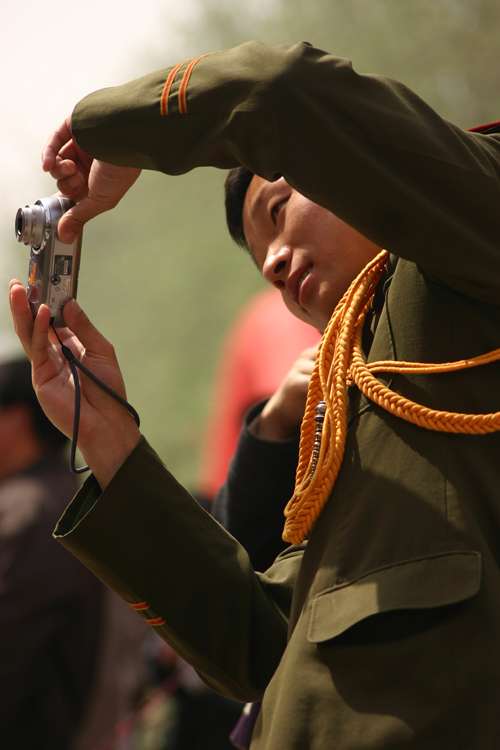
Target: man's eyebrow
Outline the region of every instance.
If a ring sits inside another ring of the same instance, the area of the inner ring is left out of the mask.
[[[250,212],[250,219],[254,221],[263,203],[267,201],[270,195],[272,196],[271,187],[276,184],[277,181],[273,181],[264,184],[257,196]],[[285,198],[286,192],[285,187],[281,186],[277,194],[277,197]],[[290,187],[282,177],[279,179],[283,181],[283,185]]]

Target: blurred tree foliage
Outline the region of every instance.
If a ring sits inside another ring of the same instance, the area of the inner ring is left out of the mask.
[[[144,175],[115,211],[98,218],[85,229],[79,298],[86,311],[116,347],[128,387],[128,397],[141,414],[144,433],[180,480],[194,490],[201,439],[213,376],[225,332],[241,305],[263,283],[245,253],[232,245],[225,229],[222,202],[223,172],[203,168],[188,175],[174,178],[152,173]],[[349,57],[359,72],[384,74],[402,80],[424,97],[444,116],[465,127],[500,119],[496,57],[500,17],[500,4],[495,0],[312,0],[193,0],[192,22],[177,29],[176,44],[166,48],[163,60],[151,58],[144,39],[144,58],[132,62],[123,80],[198,54],[256,38],[271,45],[306,40],[337,55]],[[165,25],[171,39],[172,23],[166,10]]]

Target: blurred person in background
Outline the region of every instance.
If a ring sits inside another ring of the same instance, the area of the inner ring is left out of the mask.
[[[133,708],[145,679],[140,646],[149,630],[114,593],[106,588],[78,561],[64,551],[52,538],[53,526],[79,485],[68,467],[67,439],[44,415],[33,391],[30,362],[23,356],[0,362],[0,747],[4,750],[89,750]]]
[[[277,390],[285,376],[302,351],[318,344],[321,336],[315,328],[292,315],[284,305],[279,290],[268,288],[253,295],[243,307],[230,328],[226,337],[217,369],[212,394],[211,405],[205,431],[198,484],[201,497],[211,503],[227,477],[230,462],[237,446],[246,412],[254,405],[270,397]]]
[[[55,428],[45,416],[36,398],[32,385],[30,362],[26,358],[0,363],[0,746],[6,750],[68,750],[84,716],[93,683],[98,652],[103,586],[87,573],[86,568],[63,551],[52,539],[53,524],[77,488],[76,478],[70,473],[66,454],[67,438]]]
[[[240,541],[248,552],[255,570],[265,570],[286,545],[282,538],[284,506],[293,492],[294,476],[287,465],[282,472],[279,457],[284,450],[298,457],[299,430],[304,412],[307,390],[321,334],[317,329],[293,316],[285,306],[278,290],[271,288],[258,292],[246,303],[227,334],[215,379],[210,412],[205,431],[199,481],[202,496],[214,517]],[[264,408],[265,415],[274,414],[280,430],[281,441],[269,440],[259,433],[260,414]],[[269,464],[274,464],[274,482],[269,482]],[[276,442],[280,443],[278,452],[273,450]]]

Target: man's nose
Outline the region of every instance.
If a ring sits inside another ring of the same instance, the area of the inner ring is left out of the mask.
[[[285,281],[288,274],[292,255],[291,249],[287,246],[278,246],[276,249],[271,246],[268,251],[262,270],[262,273],[265,280],[271,283],[278,288],[283,288],[285,285]]]

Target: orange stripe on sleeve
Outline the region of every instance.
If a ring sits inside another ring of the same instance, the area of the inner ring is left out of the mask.
[[[165,84],[161,99],[160,104],[161,115],[166,116],[168,115],[168,101],[170,90],[176,75],[179,69],[187,62],[189,62],[189,59],[178,64],[173,68],[168,77]]]
[[[178,99],[179,101],[179,110],[181,114],[187,114],[187,87],[190,76],[194,67],[198,61],[207,56],[215,53],[207,53],[200,56],[191,61],[185,73],[179,89]]]
[[[165,624],[166,621],[161,617],[157,617],[159,618],[151,619],[147,619],[146,622],[152,626],[159,626]]]
[[[149,619],[145,617],[145,621],[152,626],[159,626],[165,624],[166,621],[161,617],[151,618]],[[150,605],[146,602],[142,602],[130,605],[135,611],[140,612],[150,609]]]

